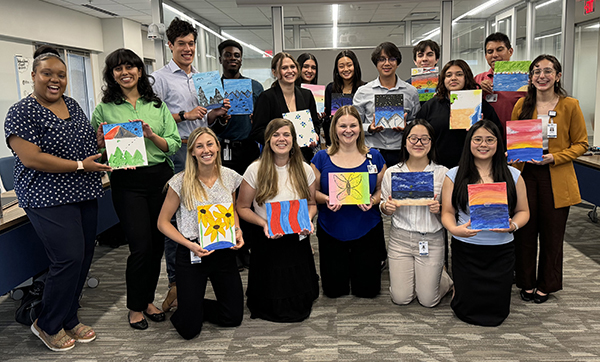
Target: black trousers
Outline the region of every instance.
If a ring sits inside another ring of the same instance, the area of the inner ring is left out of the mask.
[[[341,241],[330,235],[318,225],[317,232],[319,247],[321,282],[324,295],[335,298],[352,293],[356,297],[373,298],[380,293],[381,285],[381,255],[380,244],[384,239],[383,222],[381,221],[363,237],[349,241]]]
[[[204,320],[225,327],[234,327],[242,324],[244,304],[243,287],[236,263],[234,250],[227,249],[217,250],[210,255],[202,258],[201,264],[190,264],[190,250],[182,245],[178,245],[176,256],[178,307],[171,318],[171,322],[181,336],[186,339],[191,339],[200,334]],[[217,301],[204,298],[208,279],[210,279]]]
[[[112,197],[114,206],[129,244],[130,254],[127,260],[126,278],[127,290],[127,307],[134,311],[143,311],[147,309],[148,304],[153,302],[161,267],[161,261],[164,249],[164,235],[157,229],[157,220],[165,197],[164,186],[173,175],[173,171],[167,162],[147,167],[141,167],[134,170],[117,170],[112,173],[111,178]]]
[[[43,244],[50,262],[50,266],[45,285],[42,303],[42,309],[38,322],[38,326],[50,335],[58,333],[62,329],[72,329],[79,323],[77,312],[79,305],[79,298],[91,264],[94,251],[97,223],[98,204],[96,199],[77,203],[41,208],[26,208],[25,210],[38,236]]]

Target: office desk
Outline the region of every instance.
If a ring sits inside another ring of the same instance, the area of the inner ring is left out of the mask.
[[[590,156],[581,156],[576,159],[574,163],[575,172],[576,172],[581,195],[582,199],[591,203],[597,207],[600,203],[600,155],[594,155]],[[598,222],[598,216],[597,218],[596,207],[588,215],[593,222]]]
[[[24,210],[15,205],[4,211],[4,217],[0,219],[0,295],[5,294],[26,280],[48,268],[49,262],[42,244],[28,219]],[[111,191],[107,180],[104,181],[105,191],[104,197],[98,198],[99,211],[98,216],[98,234],[119,222],[114,209],[111,197]]]

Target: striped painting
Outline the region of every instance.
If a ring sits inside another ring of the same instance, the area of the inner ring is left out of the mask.
[[[311,230],[311,226],[306,199],[301,199],[299,200],[284,201],[278,202],[266,203],[267,218],[269,235],[272,236],[276,235],[297,234],[304,230]]]

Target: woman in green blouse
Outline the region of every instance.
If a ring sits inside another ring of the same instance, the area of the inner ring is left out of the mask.
[[[157,219],[165,197],[163,189],[168,180],[173,176],[173,163],[168,156],[173,154],[181,147],[181,141],[176,124],[165,103],[160,100],[153,91],[142,60],[132,51],[127,49],[118,49],[106,57],[103,77],[106,84],[103,88],[102,103],[97,106],[92,117],[92,124],[97,131],[99,139],[103,139],[102,126],[108,124],[123,123],[134,120],[141,121],[147,156],[148,165],[135,168],[114,170],[111,175],[112,199],[130,248],[126,271],[128,319],[131,327],[137,329],[145,329],[149,326],[144,315],[153,321],[160,322],[165,320],[165,314],[153,304],[154,296],[160,272],[160,264],[164,247],[164,237],[157,227]]]

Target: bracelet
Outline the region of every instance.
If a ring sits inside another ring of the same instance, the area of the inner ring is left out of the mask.
[[[237,231],[241,231],[241,228],[239,227],[235,227],[234,231],[235,229],[236,233]]]
[[[511,220],[510,225],[512,225],[516,228],[512,231],[509,232],[512,233],[516,232],[519,228],[519,227],[513,220],[512,222]]]

